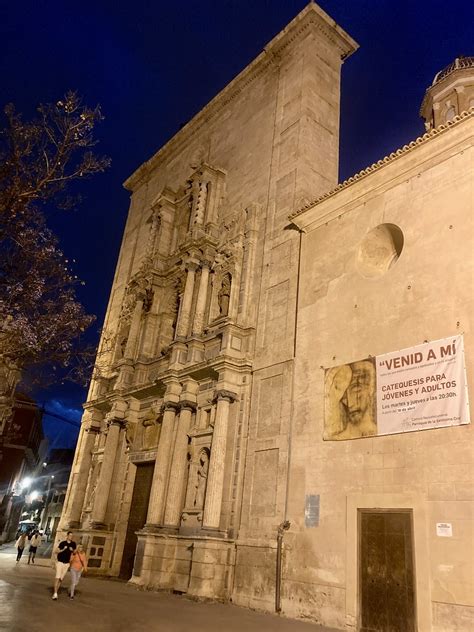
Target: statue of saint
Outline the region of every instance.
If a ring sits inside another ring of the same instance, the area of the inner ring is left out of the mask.
[[[218,301],[220,316],[227,316],[229,311],[230,296],[231,290],[231,279],[230,274],[227,273],[222,280],[221,287],[218,293]]]
[[[143,431],[142,434],[142,449],[150,449],[155,447],[158,442],[158,434],[159,428],[157,421],[160,411],[158,403],[154,402],[145,415],[142,420]]]
[[[202,450],[199,456],[199,466],[197,472],[195,497],[194,502],[194,507],[198,508],[202,508],[204,504],[205,495],[207,483],[208,470],[209,466],[209,458],[208,454],[206,450]]]

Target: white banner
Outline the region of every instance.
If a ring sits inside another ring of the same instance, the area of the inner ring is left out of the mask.
[[[324,438],[328,440],[340,440],[429,429],[470,423],[464,356],[464,347],[462,334],[454,337],[427,343],[410,348],[327,369],[325,376],[325,427]]]

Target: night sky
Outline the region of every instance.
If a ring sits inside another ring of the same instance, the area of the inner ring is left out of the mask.
[[[129,195],[121,183],[262,51],[263,47],[307,4],[306,0],[208,0],[172,2],[113,1],[27,0],[16,3],[0,0],[0,72],[2,88],[0,104],[12,102],[28,119],[38,103],[58,100],[70,88],[78,91],[88,105],[101,104],[105,119],[96,131],[100,142],[96,151],[112,157],[112,168],[83,185],[84,201],[78,210],[55,219],[54,227],[68,256],[77,260],[76,272],[86,283],[79,294],[88,311],[97,315],[99,327],[105,312],[129,203]],[[340,176],[342,180],[425,132],[418,111],[425,91],[436,73],[458,55],[474,55],[474,2],[468,0],[417,2],[413,0],[323,0],[320,6],[358,42],[361,48],[343,65],[342,86]],[[78,423],[86,390],[72,385],[57,385],[37,395],[53,411]],[[44,426],[52,447],[73,447],[77,435],[73,426],[45,416]]]

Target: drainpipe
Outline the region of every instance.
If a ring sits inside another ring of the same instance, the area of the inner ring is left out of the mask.
[[[276,581],[275,604],[275,612],[280,614],[281,610],[281,580],[282,558],[282,548],[284,533],[286,531],[290,528],[290,522],[286,520],[280,524],[277,532],[277,544],[276,567]]]
[[[296,229],[299,233],[298,262],[297,275],[297,285],[295,307],[295,318],[293,348],[293,369],[291,399],[290,424],[288,436],[288,453],[287,474],[284,515],[285,519],[278,527],[277,536],[276,576],[275,601],[275,613],[281,613],[281,576],[282,546],[284,534],[290,527],[290,522],[286,519],[288,515],[288,495],[290,480],[291,450],[292,444],[292,426],[294,406],[295,376],[295,365],[297,341],[298,311],[301,263],[302,245],[302,235],[304,231],[295,224],[291,223],[284,229],[289,230]]]

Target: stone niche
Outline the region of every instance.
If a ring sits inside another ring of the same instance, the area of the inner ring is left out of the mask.
[[[368,232],[359,244],[356,257],[356,265],[359,272],[364,278],[376,278],[385,274],[398,260],[402,252],[404,243],[404,237],[400,228],[393,224],[385,223],[377,226]]]
[[[190,535],[199,533],[202,527],[203,512],[206,494],[210,457],[210,434],[206,432],[205,434],[193,438],[190,451],[188,454],[188,482],[185,501],[185,506],[182,513],[181,522],[179,532],[183,535]]]

